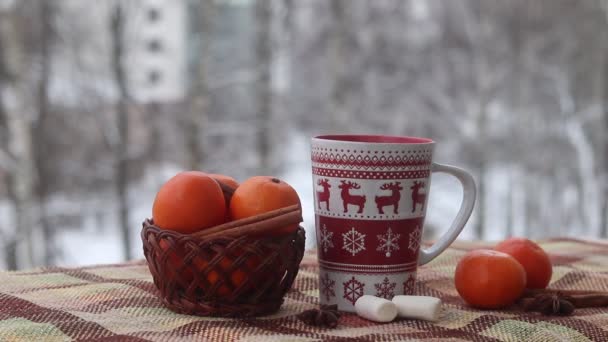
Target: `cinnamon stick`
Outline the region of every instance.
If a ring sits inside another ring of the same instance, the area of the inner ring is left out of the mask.
[[[273,218],[278,217],[285,214],[292,213],[296,213],[300,217],[300,221],[293,223],[297,223],[301,222],[301,210],[298,204],[282,208],[268,212],[263,214],[257,215],[239,220],[228,222],[224,224],[196,232],[191,235],[197,238],[201,238],[205,237],[214,236],[221,232],[223,233],[238,227],[247,226],[259,222]]]
[[[589,294],[585,295],[578,295],[570,296],[569,301],[577,308],[603,307],[608,306],[608,294]]]
[[[546,288],[544,289],[526,289],[523,294],[520,298],[532,298],[538,295],[551,294],[560,293],[565,296],[591,295],[601,295],[608,296],[608,291],[586,290],[572,290],[556,289]]]
[[[209,239],[219,236],[235,236],[247,234],[258,234],[273,230],[282,227],[300,223],[302,220],[301,210],[297,208],[297,210],[284,213],[280,215],[246,224],[219,231],[204,235],[204,238]]]

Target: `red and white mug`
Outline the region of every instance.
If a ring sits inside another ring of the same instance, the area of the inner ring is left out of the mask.
[[[319,291],[321,304],[337,304],[340,310],[353,311],[356,300],[365,293],[389,299],[396,295],[413,293],[417,267],[430,261],[442,252],[454,241],[465,225],[473,209],[476,195],[475,183],[471,175],[462,169],[432,162],[435,141],[425,138],[372,135],[322,135],[312,139],[312,169],[315,192],[315,211],[318,257],[320,266]],[[420,249],[422,232],[432,172],[444,172],[455,176],[463,185],[463,198],[461,207],[450,229],[428,249]]]

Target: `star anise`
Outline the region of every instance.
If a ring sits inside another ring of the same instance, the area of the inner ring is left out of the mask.
[[[336,304],[332,305],[321,305],[319,309],[312,309],[304,311],[296,316],[300,320],[306,324],[309,325],[321,327],[335,328],[341,315],[338,309]]]
[[[536,295],[535,297],[524,302],[524,309],[527,311],[534,311],[539,312],[545,315],[553,315],[566,316],[572,314],[576,306],[572,302],[572,298],[559,292],[549,293]]]

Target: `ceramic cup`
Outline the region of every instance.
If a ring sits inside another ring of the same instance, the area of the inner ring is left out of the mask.
[[[322,135],[312,139],[312,169],[315,192],[315,217],[318,257],[320,266],[319,291],[321,304],[337,304],[341,311],[354,311],[355,301],[365,293],[389,299],[395,295],[413,294],[417,267],[430,261],[447,248],[456,238],[463,228],[473,210],[476,194],[475,183],[470,174],[456,167],[433,163],[434,140],[424,138],[393,136],[352,135]],[[460,210],[448,231],[428,249],[420,248],[423,227],[431,180],[432,172],[443,172],[454,176],[461,182],[463,189],[463,198]]]

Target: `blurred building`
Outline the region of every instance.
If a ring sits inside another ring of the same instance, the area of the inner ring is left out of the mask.
[[[213,39],[212,56],[208,58],[208,71],[212,89],[237,86],[250,80],[245,70],[253,66],[252,54],[253,30],[243,29],[253,24],[249,0],[214,0],[212,37],[205,37],[201,29],[201,0],[144,0],[100,2],[93,4],[79,0],[61,0],[57,5],[59,18],[64,17],[70,20],[60,20],[58,27],[59,35],[64,37],[61,48],[56,49],[52,95],[55,102],[79,104],[83,97],[93,97],[104,102],[112,102],[117,94],[111,67],[112,42],[110,36],[111,13],[119,2],[124,10],[126,23],[125,42],[126,46],[124,63],[128,76],[130,94],[138,104],[155,103],[177,103],[186,98],[188,88],[196,74],[196,66],[200,61],[200,43],[206,39]],[[233,102],[234,94],[229,94],[226,100]],[[234,73],[238,77],[227,77]]]
[[[133,95],[141,102],[157,101],[162,102],[172,102],[185,97],[186,57],[187,50],[186,45],[188,28],[187,21],[187,3],[183,1],[149,0],[142,0],[140,5],[134,8],[132,28],[136,40],[135,47],[132,51],[133,56],[129,60],[130,79],[132,83]]]
[[[116,91],[111,68],[112,43],[110,36],[111,16],[118,2],[125,13],[125,52],[124,61],[131,95],[138,103],[159,102],[174,102],[184,98],[186,85],[187,39],[188,33],[187,0],[164,0],[110,1],[93,4],[79,0],[61,0],[57,5],[59,18],[64,17],[70,20],[59,20],[58,34],[63,37],[63,45],[56,50],[57,55],[53,60],[55,73],[52,95],[57,102],[78,104],[81,97],[94,96],[101,100],[112,101],[116,95]]]

